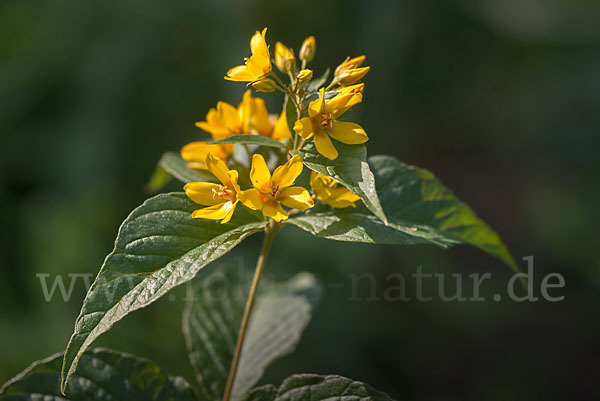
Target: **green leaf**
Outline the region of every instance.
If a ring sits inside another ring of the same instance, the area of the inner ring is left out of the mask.
[[[278,389],[271,385],[262,386],[255,389],[250,392],[244,401],[329,401],[333,400],[356,401],[394,401],[386,394],[376,390],[364,383],[359,382],[343,377],[335,375],[298,374],[291,376],[284,380]]]
[[[131,355],[105,349],[98,348],[86,352],[82,355],[78,372],[72,376],[64,397],[60,392],[62,352],[34,363],[24,371],[4,385],[0,391],[0,401],[19,400],[23,401],[57,400],[86,401],[90,400],[107,401],[153,400],[158,401],[194,401],[196,397],[189,385],[183,378],[168,376],[161,372],[158,367],[151,362]]]
[[[286,120],[288,127],[289,131],[294,135],[294,127],[295,123],[298,118],[297,111],[294,103],[292,99],[288,96],[286,96],[285,99],[285,104]]]
[[[305,88],[307,93],[311,93],[316,91],[324,85],[328,78],[330,71],[328,67],[323,74],[318,78],[313,79],[312,81],[307,84]]]
[[[97,337],[111,328],[113,324],[132,312],[152,303],[176,286],[192,279],[204,266],[225,254],[248,236],[263,229],[267,223],[257,213],[239,205],[231,221],[225,225],[215,221],[191,218],[192,211],[201,207],[190,200],[182,193],[160,194],[148,200],[129,215],[120,228],[113,252],[108,255],[96,279],[87,293],[73,333],[66,350],[63,368],[63,387],[75,371],[80,356]]]
[[[191,362],[196,371],[201,392],[205,400],[220,400],[223,394],[231,363],[249,289],[251,277],[245,277],[242,269],[230,269],[221,269],[209,275],[201,274],[198,283],[188,289],[188,303],[184,313],[183,328]],[[263,375],[267,366],[275,360],[292,352],[299,340],[302,332],[310,320],[312,307],[319,297],[320,288],[314,277],[307,273],[301,273],[285,283],[274,283],[262,277],[255,305],[248,326],[231,398],[233,401],[242,399],[244,394],[254,386]],[[216,283],[211,288],[207,283]]]
[[[272,138],[267,137],[260,135],[241,134],[237,135],[233,135],[220,140],[212,141],[207,143],[214,144],[251,144],[270,147],[280,148],[287,149],[287,145],[284,144]]]
[[[187,161],[182,158],[179,154],[172,152],[166,152],[159,161],[159,166],[163,168],[170,174],[180,181],[185,183],[192,182],[216,182],[216,178],[208,171],[187,168]]]
[[[150,180],[145,187],[146,192],[150,194],[154,194],[160,191],[173,177],[170,173],[165,170],[161,165],[157,165],[155,170]]]
[[[509,265],[513,270],[518,271],[516,263],[499,237],[488,225],[478,218],[468,206],[462,202],[430,172],[407,165],[390,156],[377,156],[369,158],[370,169],[374,172],[380,199],[389,221],[387,226],[372,216],[362,207],[341,209],[317,208],[291,218],[287,221],[319,237],[343,241],[392,244],[413,244],[432,243],[446,248],[458,244],[467,244],[475,246],[489,253]]]
[[[335,146],[338,151],[339,155],[335,160],[330,160],[324,157],[317,152],[313,143],[304,146],[300,151],[292,152],[300,155],[305,165],[310,169],[333,178],[359,196],[367,208],[386,225],[387,219],[379,200],[375,185],[375,180],[373,175],[366,160],[367,154],[365,145],[348,145],[335,141]]]

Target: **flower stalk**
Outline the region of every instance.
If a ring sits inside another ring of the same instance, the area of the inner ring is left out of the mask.
[[[225,388],[222,401],[229,401],[235,379],[248,324],[254,303],[263,269],[266,263],[267,257],[275,234],[283,225],[272,221],[265,227],[265,236],[261,252],[259,256],[249,294],[247,299],[243,316],[235,348],[234,353]]]

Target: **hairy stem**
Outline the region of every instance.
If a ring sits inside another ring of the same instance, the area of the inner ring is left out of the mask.
[[[271,245],[274,236],[280,227],[277,223],[271,222],[265,230],[265,236],[262,249],[258,259],[248,298],[246,302],[245,308],[231,365],[223,397],[223,401],[229,401],[236,375],[239,361],[248,323],[253,306],[259,283],[262,271],[264,267]]]

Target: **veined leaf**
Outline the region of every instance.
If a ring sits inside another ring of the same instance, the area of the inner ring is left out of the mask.
[[[213,141],[207,142],[210,144],[251,144],[263,146],[287,149],[287,145],[272,138],[260,135],[242,134],[237,135],[233,135],[220,140]]]
[[[338,400],[353,401],[394,401],[386,394],[374,389],[369,385],[336,375],[297,374],[289,377],[277,388],[272,385],[261,386],[251,391],[247,396],[245,401],[294,401],[299,400],[322,401]]]
[[[115,249],[107,257],[99,273],[87,294],[65,353],[63,369],[63,389],[75,371],[81,355],[97,337],[111,328],[113,324],[132,312],[152,303],[176,286],[192,279],[201,268],[225,254],[248,236],[263,229],[267,223],[258,214],[243,207],[238,207],[230,223],[222,224],[217,221],[192,219],[191,213],[200,206],[189,200],[184,193],[171,193],[154,196],[132,212],[122,224],[115,243]]]
[[[187,161],[182,158],[179,154],[172,152],[167,152],[162,157],[159,162],[160,167],[180,181],[185,183],[192,182],[215,182],[218,180],[208,171],[187,168]]]
[[[142,400],[169,401],[194,401],[196,397],[189,385],[183,378],[168,376],[161,372],[158,367],[149,361],[119,352],[99,348],[85,352],[82,356],[78,371],[71,379],[66,390],[66,397],[61,394],[60,389],[63,354],[59,353],[34,363],[24,371],[4,385],[0,391],[0,401],[14,400],[29,401],[49,400],[94,401],[119,401]]]
[[[299,151],[295,152],[301,156],[305,165],[312,170],[330,177],[334,179],[346,187],[359,196],[367,208],[379,219],[386,225],[387,219],[379,200],[375,185],[375,180],[373,175],[366,160],[367,155],[365,145],[347,145],[336,141],[335,146],[338,151],[339,155],[335,160],[329,160],[318,153],[312,143],[305,146]]]
[[[446,248],[458,244],[467,244],[475,246],[489,253],[509,265],[513,270],[518,271],[517,265],[498,235],[471,210],[466,204],[462,202],[430,172],[407,165],[390,156],[377,156],[369,158],[369,163],[374,174],[381,202],[389,221],[387,227],[374,217],[363,207],[339,209],[317,208],[291,218],[287,221],[319,237],[343,241],[392,244],[411,244],[432,243]]]
[[[202,281],[188,288],[188,303],[184,313],[183,328],[191,362],[196,371],[201,392],[204,400],[220,400],[223,394],[231,363],[249,289],[251,277],[244,276],[244,270],[232,268],[218,271],[209,275],[201,274]],[[263,277],[250,319],[231,397],[232,401],[241,400],[247,391],[251,389],[263,375],[266,367],[275,360],[292,352],[299,340],[302,332],[310,320],[312,307],[319,297],[320,288],[313,276],[307,273],[300,273],[286,283],[274,283]],[[207,285],[214,282],[212,287]]]

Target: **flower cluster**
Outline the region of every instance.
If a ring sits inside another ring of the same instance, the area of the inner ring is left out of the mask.
[[[251,56],[245,59],[245,63],[230,69],[224,78],[228,80],[245,82],[259,92],[279,91],[285,94],[285,106],[279,114],[269,114],[263,98],[253,97],[249,88],[237,107],[222,101],[208,111],[204,120],[195,125],[210,135],[209,140],[197,141],[188,144],[181,149],[181,157],[186,160],[188,168],[210,171],[220,183],[204,182],[191,182],[184,187],[187,197],[204,207],[193,212],[193,217],[217,220],[224,224],[230,220],[238,203],[253,210],[261,210],[264,216],[279,222],[285,220],[293,210],[304,210],[313,208],[316,199],[334,208],[354,207],[361,198],[328,176],[312,171],[309,180],[311,190],[294,184],[303,171],[303,161],[298,153],[312,143],[319,154],[332,161],[340,157],[335,141],[350,145],[366,143],[368,136],[359,124],[342,120],[343,114],[362,101],[364,84],[359,82],[369,70],[369,66],[362,66],[366,56],[348,58],[337,67],[329,84],[325,86],[327,74],[315,80],[312,69],[306,68],[316,54],[316,42],[313,36],[306,38],[299,49],[297,61],[294,51],[280,42],[275,43],[274,59],[266,42],[266,28],[255,33],[250,40]],[[261,141],[251,140],[247,135],[255,135],[269,138]],[[274,71],[273,66],[287,76],[288,84]],[[238,182],[248,182],[250,188],[242,190]],[[269,164],[274,168],[272,173]]]

